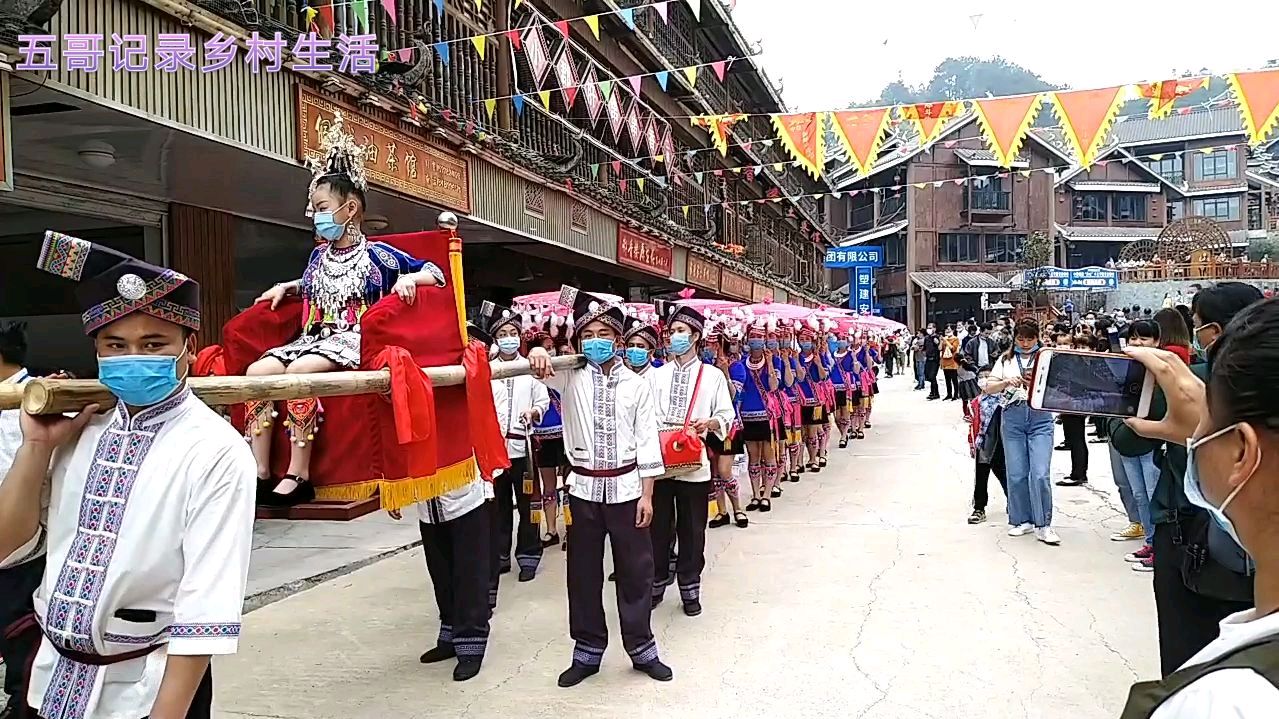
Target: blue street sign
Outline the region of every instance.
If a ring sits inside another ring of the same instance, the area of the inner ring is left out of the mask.
[[[828,268],[849,268],[862,266],[873,267],[882,267],[884,263],[884,252],[882,246],[857,246],[846,248],[831,248],[826,251],[824,265]]]
[[[1069,270],[1053,267],[1042,267],[1025,271],[1026,281],[1036,278],[1041,278],[1041,289],[1062,291],[1073,290],[1096,290],[1115,289],[1118,285],[1118,271],[1095,266]]]
[[[849,307],[860,314],[871,314],[875,306],[873,299],[873,268],[868,266],[856,266],[854,270],[854,275],[849,295]]]

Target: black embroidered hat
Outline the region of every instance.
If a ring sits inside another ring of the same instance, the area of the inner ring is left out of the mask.
[[[521,314],[507,307],[486,300],[481,304],[480,315],[480,321],[485,331],[494,338],[502,327],[509,324],[522,334],[523,328],[523,318]]]
[[[624,309],[621,305],[609,302],[597,296],[567,285],[562,285],[559,304],[572,309],[574,332],[579,334],[585,326],[596,321],[602,322],[614,330],[619,336],[623,334],[626,318]]]
[[[659,332],[656,326],[637,318],[628,318],[626,326],[626,330],[623,337],[624,341],[628,342],[632,339],[637,337],[646,340],[654,349],[660,346]]]
[[[141,261],[105,246],[50,230],[46,232],[37,264],[39,269],[79,283],[75,293],[81,309],[85,333],[91,335],[109,323],[136,312],[140,312],[183,326],[197,333],[200,328],[200,293],[198,283],[178,272]]]
[[[466,324],[467,331],[469,338],[480,341],[487,346],[493,345],[494,341],[492,336],[477,324],[468,320]]]
[[[655,303],[664,326],[669,328],[672,323],[679,321],[688,324],[695,332],[704,335],[706,319],[701,313],[685,305],[674,302]]]

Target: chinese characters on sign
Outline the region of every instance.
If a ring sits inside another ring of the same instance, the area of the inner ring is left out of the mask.
[[[1065,291],[1074,290],[1096,290],[1115,289],[1118,285],[1118,271],[1097,267],[1088,267],[1071,270],[1054,267],[1041,267],[1025,272],[1025,281],[1040,279],[1040,289]]]
[[[854,280],[850,293],[850,308],[862,315],[872,315],[874,310],[873,293],[873,269],[869,266],[857,266],[854,270]]]
[[[643,235],[620,225],[618,231],[617,250],[618,262],[627,265],[669,278],[673,267],[673,251],[672,247],[660,241]]]
[[[61,37],[37,34],[19,36],[17,71],[57,71],[59,57],[64,70],[94,73],[106,67],[113,71],[144,72],[150,70],[172,73],[184,71],[209,73],[226,68],[238,59],[242,49],[235,38],[219,33],[201,43],[189,34],[160,33],[153,38],[138,34],[66,34]],[[313,32],[300,35],[291,45],[279,31],[266,38],[256,31],[245,41],[243,62],[255,73],[280,71],[287,61],[295,71],[337,71],[353,75],[372,74],[377,70],[378,46],[374,35],[339,35],[334,39],[319,37]]]
[[[774,292],[771,287],[758,283],[754,283],[752,291],[752,301],[757,303],[767,301],[771,301],[774,297]]]
[[[366,171],[371,182],[431,202],[466,213],[471,211],[469,173],[466,161],[421,140],[375,122],[348,108],[341,107],[299,86],[298,101],[298,116],[299,160],[319,156],[319,142],[337,110],[342,110],[346,127],[365,149]]]
[[[832,248],[827,250],[824,263],[827,268],[848,268],[860,266],[877,267],[882,267],[884,259],[883,247],[878,246],[859,246],[848,248]]]
[[[686,273],[688,284],[698,286],[718,292],[720,288],[720,267],[713,262],[689,253],[687,259]]]
[[[747,301],[751,301],[754,284],[750,279],[732,272],[725,270],[722,273],[721,284],[721,293],[742,300]]]

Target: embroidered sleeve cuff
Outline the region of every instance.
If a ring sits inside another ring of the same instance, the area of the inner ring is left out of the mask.
[[[46,531],[44,526],[40,525],[36,534],[29,540],[8,556],[0,560],[0,569],[15,567],[36,558],[44,553],[46,541]]]
[[[241,627],[240,623],[201,623],[197,624],[175,624],[171,627],[168,645],[168,653],[172,655],[187,656],[218,655],[233,654],[237,651]]]
[[[655,463],[645,463],[638,466],[639,475],[643,478],[658,477],[665,473],[665,466],[660,462]]]
[[[446,286],[446,280],[443,272],[435,263],[427,261],[424,265],[422,269],[432,275],[435,279],[438,286],[442,287]]]

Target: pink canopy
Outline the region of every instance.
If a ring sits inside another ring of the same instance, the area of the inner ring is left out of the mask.
[[[791,304],[772,302],[762,302],[743,306],[743,310],[748,311],[759,317],[774,315],[780,320],[803,320],[812,315],[814,309]]]
[[[691,298],[676,300],[677,303],[704,314],[711,311],[715,311],[719,312],[726,311],[743,306],[741,302],[727,300],[701,299]]]
[[[858,316],[853,318],[854,323],[863,329],[871,331],[888,332],[892,332],[906,329],[905,325],[899,322],[886,318],[878,316]]]

